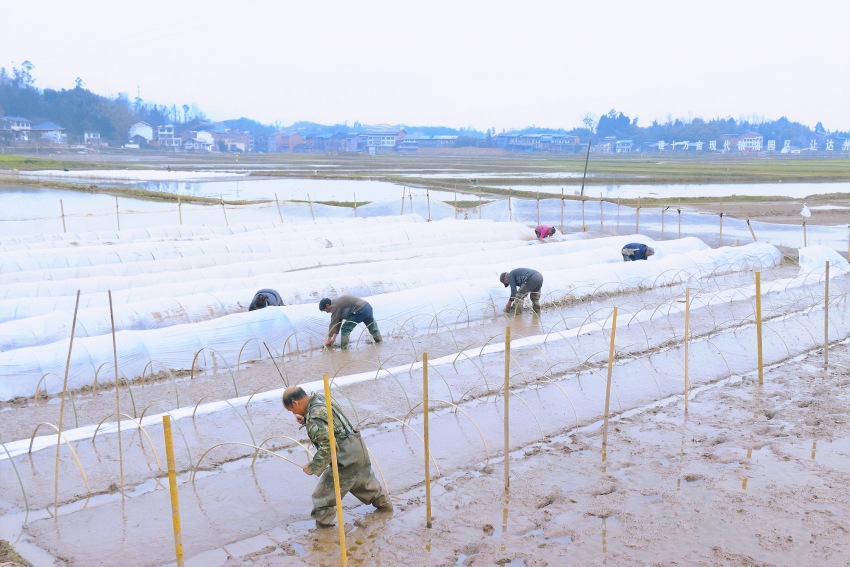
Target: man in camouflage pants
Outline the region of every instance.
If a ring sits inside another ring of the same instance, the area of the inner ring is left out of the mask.
[[[333,476],[326,404],[324,396],[317,393],[309,395],[300,387],[294,386],[286,389],[283,396],[284,407],[295,415],[299,424],[306,425],[308,437],[317,449],[312,461],[302,468],[305,473],[319,475],[319,481],[312,495],[313,507],[311,514],[319,528],[334,526],[336,500]],[[368,452],[359,432],[355,429],[336,403],[332,399],[334,434],[337,447],[337,458],[341,499],[349,492],[364,503],[373,505],[378,511],[392,513],[393,507],[389,496],[372,471]]]
[[[506,287],[510,286],[511,290],[511,294],[504,309],[507,314],[513,311],[518,314],[522,309],[522,305],[526,296],[529,296],[532,304],[532,308],[535,314],[540,315],[541,310],[540,301],[543,278],[542,274],[535,270],[526,268],[517,268],[509,272],[503,272],[500,276],[500,282]]]

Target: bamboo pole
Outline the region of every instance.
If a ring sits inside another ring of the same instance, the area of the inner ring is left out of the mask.
[[[830,265],[828,260],[825,264],[825,295],[824,318],[824,371],[828,371],[829,334],[829,269]]]
[[[678,219],[678,238],[682,239],[681,238],[681,216],[682,208],[681,210],[681,205],[680,203],[678,209],[677,207]]]
[[[639,225],[640,207],[640,197],[638,197],[638,202],[636,210],[636,219],[635,234],[639,234]]]
[[[343,513],[337,455],[337,447],[334,430],[332,405],[330,388],[328,374],[324,373],[323,378],[328,429],[331,452],[331,463],[334,482],[338,529],[341,552],[341,562],[343,567],[347,566],[346,540]]]
[[[481,195],[479,195],[479,209],[478,207],[479,215],[479,220],[482,219],[482,218],[483,199]]]
[[[509,491],[510,483],[509,460],[510,445],[509,440],[509,401],[510,357],[511,328],[506,326],[505,345],[505,366],[504,389],[504,487],[506,492]]]
[[[403,186],[403,191],[402,195],[401,204],[400,216],[403,216],[404,214],[405,198],[406,186]]]
[[[227,227],[229,224],[226,213],[225,203],[221,194],[220,196],[221,204],[225,221]]]
[[[356,193],[353,193],[354,211],[354,216],[356,219],[357,215],[357,204]]]
[[[57,517],[58,515],[58,495],[59,461],[65,401],[67,394],[67,384],[76,323],[78,311],[80,294],[80,289],[77,293],[70,338],[64,378],[62,395],[60,403],[60,408],[57,432],[57,444],[55,462],[54,491],[54,510]]]
[[[614,307],[613,311],[611,331],[609,353],[606,387],[605,405],[604,410],[603,434],[602,449],[602,461],[605,462],[607,458],[607,435],[609,415],[610,397],[615,340],[617,312],[617,307]]]
[[[604,231],[604,218],[603,195],[604,194],[600,193],[600,231]]]
[[[431,528],[432,524],[430,468],[429,415],[429,399],[428,376],[428,356],[426,352],[423,352],[423,405],[424,409],[423,414],[425,474],[426,513],[426,527]]]
[[[275,193],[275,197],[276,207],[279,214],[280,221],[283,222],[282,212],[281,211],[280,204],[277,193]]]
[[[561,233],[564,234],[564,209],[565,205],[564,198],[564,190],[562,186],[561,192],[560,215],[560,225]],[[850,258],[850,243],[848,243],[848,258]]]
[[[427,221],[430,222],[431,220],[430,198],[430,193],[428,189],[426,189],[427,209],[428,216]],[[411,194],[411,198],[412,200],[412,196]]]
[[[724,217],[723,208],[723,200],[721,196],[720,201],[719,226],[719,245],[723,247],[723,215]]]
[[[112,290],[108,290],[108,297],[110,313],[111,328],[113,343],[113,349],[115,376],[115,394],[117,427],[118,449],[119,464],[120,483],[122,498],[125,498],[125,487],[123,465],[123,455],[121,431],[121,416],[120,407],[119,384],[118,362],[117,355],[117,345],[115,329],[113,305],[111,291]]]
[[[763,385],[763,357],[761,304],[761,295],[760,272],[756,272],[755,276],[756,294],[756,319],[757,345],[758,381],[759,385]]]
[[[753,241],[757,241],[757,239],[753,229],[749,218],[746,218],[746,223],[749,229],[753,239]]]
[[[178,207],[179,223],[182,227],[182,205],[181,198],[178,194]]]
[[[121,230],[120,224],[119,205],[118,201],[118,197],[116,195],[115,200],[116,212],[117,230]]]
[[[63,233],[67,232],[65,218],[63,201],[64,200],[60,199],[60,205],[61,217],[63,228]]]
[[[685,318],[684,341],[684,400],[685,416],[688,412],[689,384],[689,315],[690,305],[689,288],[686,288],[685,303]]]
[[[539,226],[540,222],[540,201],[539,192],[537,192],[536,195],[536,207],[537,223]]]
[[[583,232],[587,230],[585,223],[584,210],[584,191],[585,183],[589,160],[589,155],[591,147],[591,141],[589,140],[586,154],[586,158],[581,188],[580,194],[582,210],[582,230]]]
[[[309,193],[307,194],[308,204],[311,216],[311,220],[315,221],[314,213],[313,211],[312,202]]]
[[[616,226],[616,234],[619,234],[620,218],[620,199],[618,196],[617,203]]]
[[[508,203],[509,217],[509,221],[513,222],[512,211],[512,204],[511,197],[512,196],[508,195]]]
[[[172,519],[175,545],[176,563],[178,567],[183,567],[184,563],[184,556],[179,508],[179,503],[172,435],[170,415],[166,414],[163,417],[163,431],[165,440],[170,494],[171,499]]]
[[[804,247],[808,246],[807,245],[807,242],[806,221],[803,221],[802,223],[804,242]]]
[[[587,231],[587,227],[585,221],[585,200],[583,194],[581,197],[581,208],[582,226],[582,230],[583,232]]]
[[[457,193],[455,190],[454,195],[454,218],[457,219],[458,211],[457,197]]]

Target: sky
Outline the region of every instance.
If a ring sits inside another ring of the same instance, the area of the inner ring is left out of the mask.
[[[132,8],[111,0],[1,2],[0,66],[8,70],[30,60],[37,88],[72,89],[78,76],[88,90],[106,96],[125,95],[165,106],[195,105],[213,121],[244,117],[284,127],[300,120],[328,124],[381,124],[507,130],[532,126],[568,129],[581,126],[587,114],[597,118],[613,109],[647,127],[653,121],[728,118],[753,120],[786,118],[813,128],[820,121],[828,131],[850,131],[850,54],[846,40],[850,3],[845,0],[815,0],[804,3],[783,0],[596,2],[470,0],[414,2],[330,0],[323,2],[151,0]]]

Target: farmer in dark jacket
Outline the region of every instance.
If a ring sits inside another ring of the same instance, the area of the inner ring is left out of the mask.
[[[655,252],[653,248],[647,245],[640,243],[629,243],[623,247],[622,251],[623,261],[628,261],[647,260],[648,257],[654,255]]]
[[[262,289],[257,291],[249,307],[249,311],[251,311],[264,308],[268,306],[283,306],[284,303],[277,291],[270,289]]]
[[[522,310],[522,305],[526,296],[530,296],[533,311],[539,316],[541,310],[539,302],[543,281],[543,276],[538,271],[526,268],[519,268],[500,274],[500,281],[506,287],[511,286],[511,295],[505,307],[505,312],[513,311],[518,312]]]

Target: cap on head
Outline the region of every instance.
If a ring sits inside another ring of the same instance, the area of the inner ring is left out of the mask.
[[[653,247],[649,247],[648,245],[646,252],[646,256],[650,256],[655,254],[655,251]]]
[[[324,312],[325,311],[327,306],[331,305],[332,301],[328,298],[323,298],[319,303],[319,310]]]
[[[508,274],[507,272],[503,272],[500,276],[500,282],[504,284],[505,287],[508,287],[509,283],[508,278]]]

